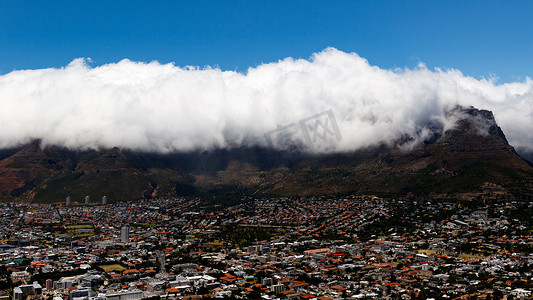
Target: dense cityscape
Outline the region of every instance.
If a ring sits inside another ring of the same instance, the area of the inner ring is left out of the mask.
[[[493,198],[467,201],[437,200],[390,199],[367,195],[344,197],[268,198],[257,199],[248,197],[225,202],[193,198],[139,200],[126,203],[114,203],[105,197],[97,202],[88,198],[75,202],[69,198],[63,204],[2,204],[1,229],[0,299],[87,299],[102,300],[230,298],[237,299],[529,299],[532,289],[533,245],[531,211],[533,203]]]
[[[0,1],[0,300],[342,300],[346,299],[423,300],[533,300],[533,1],[311,1],[307,0],[275,1]]]

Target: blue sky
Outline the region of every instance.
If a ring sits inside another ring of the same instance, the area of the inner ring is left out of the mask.
[[[224,70],[237,70],[245,72],[248,67],[289,57],[307,59],[314,53],[330,46],[346,52],[356,52],[372,64],[385,68],[405,67],[414,68],[420,60],[430,67],[456,68],[475,78],[498,76],[501,82],[523,80],[526,76],[533,77],[533,2],[529,1],[180,1],[0,1],[0,75],[15,70],[66,66],[73,58],[90,57],[96,66],[126,58],[137,61],[174,62],[178,65],[218,66]]]

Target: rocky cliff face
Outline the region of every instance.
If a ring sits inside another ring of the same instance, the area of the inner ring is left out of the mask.
[[[295,152],[284,152],[257,148],[221,149],[208,152],[178,153],[163,155],[133,152],[116,148],[103,151],[73,151],[56,147],[41,148],[37,141],[19,148],[0,151],[0,197],[4,200],[20,200],[54,202],[62,202],[67,195],[81,201],[85,195],[91,195],[94,200],[106,194],[112,202],[147,197],[186,195],[235,195],[240,193],[258,195],[302,195],[344,193],[391,193],[399,195],[445,195],[449,197],[456,195],[478,197],[488,185],[496,185],[507,191],[507,196],[519,198],[531,195],[532,187],[533,169],[528,162],[522,159],[509,144],[490,111],[458,107],[448,112],[457,118],[456,127],[445,131],[437,123],[425,143],[406,149],[401,140],[396,147],[379,146],[350,153],[340,153],[316,156]]]

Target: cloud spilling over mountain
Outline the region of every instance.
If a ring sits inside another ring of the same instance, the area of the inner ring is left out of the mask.
[[[434,126],[446,129],[453,127],[457,116],[448,112],[456,105],[471,106],[491,110],[513,146],[533,151],[533,80],[501,84],[491,79],[478,80],[464,75],[458,70],[431,70],[422,65],[414,69],[387,70],[372,65],[356,54],[328,48],[306,60],[289,58],[248,69],[246,74],[214,68],[179,67],[172,64],[144,63],[123,60],[117,63],[93,67],[84,59],[76,59],[64,68],[13,71],[0,77],[0,148],[13,147],[39,138],[44,145],[58,145],[76,149],[121,147],[135,150],[165,152],[258,145],[262,146],[285,147],[287,143],[318,152],[355,150],[381,143],[391,144],[408,136],[413,143],[428,139]]]

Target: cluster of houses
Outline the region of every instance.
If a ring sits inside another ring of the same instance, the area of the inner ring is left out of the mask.
[[[233,298],[242,299],[527,299],[531,297],[533,269],[533,240],[529,212],[533,207],[533,202],[489,201],[475,204],[449,200],[431,201],[386,199],[370,196],[255,199],[243,198],[235,204],[220,206],[201,199],[157,199],[89,206],[2,204],[0,229],[0,299],[74,299],[105,300]]]

